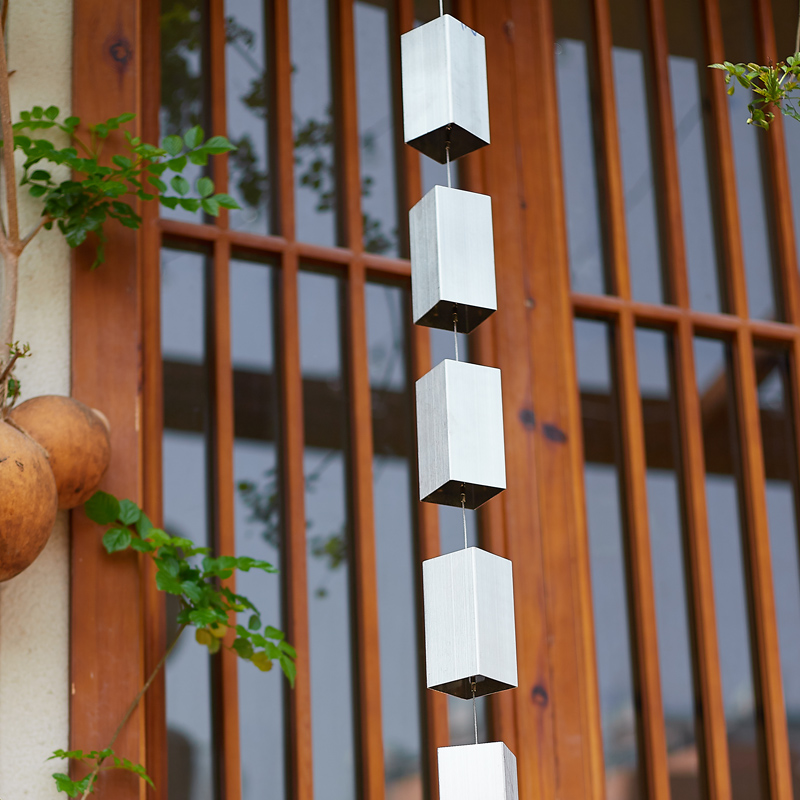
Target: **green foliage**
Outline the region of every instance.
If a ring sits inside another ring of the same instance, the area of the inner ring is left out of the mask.
[[[215,194],[213,181],[206,176],[196,181],[194,195],[189,183],[181,174],[188,165],[206,166],[210,156],[226,153],[236,149],[225,137],[215,136],[207,140],[202,129],[197,124],[181,136],[167,136],[160,147],[146,143],[123,129],[122,152],[112,155],[110,166],[100,164],[103,145],[112,134],[135,118],[134,114],[124,114],[88,127],[88,142],[79,136],[80,119],[73,116],[60,120],[60,110],[55,106],[44,108],[37,106],[20,114],[20,121],[14,124],[14,147],[25,155],[21,186],[27,186],[30,194],[43,202],[42,223],[47,230],[56,224],[71,247],[78,247],[93,232],[98,240],[95,267],[103,262],[105,237],[103,226],[108,219],[115,219],[124,226],[135,229],[141,225],[141,218],[127,199],[146,201],[157,199],[165,206],[217,216],[222,208],[239,208],[237,202],[228,194]],[[70,139],[66,147],[56,147],[50,139],[38,137],[38,131],[60,131]],[[76,174],[62,181],[54,176],[56,168],[64,166]]]
[[[67,775],[63,773],[53,773],[54,778],[58,792],[64,792],[70,797],[79,797],[95,791],[99,772],[114,769],[121,769],[134,773],[144,780],[152,787],[153,783],[142,765],[134,763],[127,759],[117,757],[111,747],[100,751],[85,752],[81,750],[66,751],[57,749],[48,760],[59,759],[69,759],[74,762],[84,763],[92,768],[90,774],[78,781],[74,781]],[[104,766],[109,758],[112,762]]]
[[[0,419],[4,418],[18,400],[21,393],[21,385],[19,380],[14,377],[14,366],[19,359],[26,358],[31,355],[30,346],[26,343],[22,345],[16,341],[8,344],[8,355],[6,359],[0,361],[0,365],[5,364],[5,366],[0,366]]]
[[[106,492],[96,492],[84,506],[87,516],[97,523],[108,527],[103,537],[103,545],[108,553],[122,552],[131,549],[151,557],[157,569],[155,579],[158,588],[181,599],[181,609],[177,617],[179,625],[196,627],[196,641],[207,647],[213,655],[225,646],[263,671],[271,668],[273,660],[277,662],[293,686],[296,673],[294,648],[286,642],[283,632],[269,625],[262,628],[260,612],[247,597],[235,593],[221,583],[237,570],[244,572],[259,570],[266,573],[274,573],[278,570],[268,562],[245,556],[227,556],[213,557],[209,548],[196,546],[190,539],[171,536],[161,529],[155,528],[141,509],[130,500],[120,500]],[[247,627],[229,622],[239,613],[251,611]],[[233,638],[227,646],[223,640]]]
[[[737,83],[745,89],[753,93],[753,101],[747,105],[751,115],[747,122],[767,130],[775,115],[772,109],[777,107],[785,115],[800,121],[800,107],[797,102],[800,98],[800,53],[787,58],[785,62],[766,66],[753,63],[745,63],[734,64],[727,61],[721,64],[711,64],[710,68],[724,71],[728,94],[734,94]]]

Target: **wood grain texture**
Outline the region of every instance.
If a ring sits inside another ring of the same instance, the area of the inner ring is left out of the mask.
[[[682,498],[685,511],[684,550],[693,658],[695,697],[700,709],[697,732],[703,780],[710,800],[730,800],[732,790],[717,635],[713,576],[705,488],[706,471],[703,447],[702,415],[695,374],[693,329],[690,319],[684,318],[677,324],[674,352],[675,388],[678,410],[678,430],[681,459],[680,477]]]
[[[76,398],[105,412],[111,424],[112,462],[100,488],[142,502],[141,290],[140,277],[141,242],[135,232],[110,224],[106,249],[106,266],[93,272],[89,269],[94,257],[92,242],[74,252],[72,294],[72,392]],[[83,749],[104,748],[144,679],[143,597],[139,563],[134,553],[108,556],[101,546],[101,529],[78,510],[71,513],[71,646],[70,747]],[[137,47],[141,28],[140,3],[113,4],[99,0],[75,0],[73,21],[76,46],[73,58],[73,113],[92,123],[123,112],[141,111],[140,58]],[[137,709],[114,746],[118,753],[136,762],[145,761],[143,715]],[[141,795],[138,777],[117,771],[101,775],[98,790],[121,800],[133,800]],[[108,151],[121,142],[121,133],[110,138]]]
[[[751,648],[753,655],[754,678],[759,716],[763,715],[762,730],[766,777],[770,798],[792,798],[792,777],[778,640],[765,488],[765,481],[753,347],[749,332],[743,329],[737,333],[733,348],[733,373],[738,424],[743,522],[743,551],[748,587],[751,623]]]

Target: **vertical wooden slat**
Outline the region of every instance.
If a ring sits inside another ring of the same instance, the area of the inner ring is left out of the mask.
[[[347,293],[347,327],[351,487],[355,560],[354,583],[358,694],[358,745],[361,790],[364,796],[381,800],[385,793],[381,699],[379,630],[372,467],[372,421],[368,361],[366,307],[366,278],[363,258],[363,236],[357,99],[356,50],[354,23],[354,0],[335,0],[334,20],[338,108],[338,119],[341,131],[339,196],[343,198],[340,222],[348,246],[355,255],[348,268]]]
[[[726,727],[717,639],[713,576],[705,490],[705,466],[701,412],[694,367],[693,328],[686,318],[678,323],[674,344],[675,380],[679,422],[678,427],[680,446],[680,477],[685,518],[684,546],[694,659],[695,695],[700,710],[698,735],[702,768],[709,800],[731,800],[731,786]]]
[[[143,206],[141,237],[143,254],[142,267],[143,398],[142,415],[143,439],[143,507],[156,525],[162,525],[163,496],[162,475],[163,385],[160,321],[160,257],[159,206],[155,202]],[[168,778],[165,674],[162,670],[153,682],[145,698],[145,764],[155,788],[147,787],[147,800],[167,800]],[[143,94],[142,133],[144,141],[157,142],[159,137],[160,75],[160,2],[143,4],[140,45],[143,62],[143,84],[150,89]],[[160,660],[166,648],[166,611],[163,593],[155,585],[155,567],[150,559],[143,559],[142,575],[145,628],[145,674],[150,675]]]
[[[139,266],[142,253],[137,233],[116,225],[108,227],[107,264],[94,272],[90,269],[94,256],[92,242],[75,252],[72,287],[72,392],[75,397],[105,413],[111,424],[112,462],[100,488],[141,502],[141,332]],[[126,709],[142,685],[144,669],[143,608],[139,563],[134,553],[108,556],[101,546],[100,530],[79,508],[71,513],[71,648],[70,747],[84,750],[105,747]],[[74,7],[73,113],[89,123],[129,111],[140,111],[140,56],[136,46],[141,28],[140,3],[111,4],[105,0],[76,0]],[[141,793],[138,777],[120,770],[101,774],[98,791],[121,800],[135,800]],[[141,709],[136,711],[114,745],[117,753],[136,762],[143,761]],[[116,133],[107,144],[108,158],[123,141]]]
[[[775,800],[790,800],[792,796],[792,777],[777,630],[765,489],[765,481],[753,347],[750,332],[742,325],[737,333],[733,350],[733,368],[738,426],[741,478],[741,504],[744,517],[744,559],[748,581],[751,623],[751,648],[754,654],[754,673],[758,706],[763,716],[763,735],[769,796]]]
[[[648,0],[648,16],[652,82],[650,88],[653,111],[652,123],[656,150],[653,164],[658,171],[660,223],[665,261],[662,267],[667,269],[666,279],[668,286],[667,301],[688,308],[690,301],[682,216],[682,209],[677,146],[670,91],[669,50],[668,30],[664,9],[664,0]]]
[[[306,542],[303,403],[299,329],[298,264],[297,250],[293,245],[295,235],[294,184],[294,148],[291,79],[293,69],[290,50],[290,25],[289,0],[273,0],[275,95],[279,215],[282,233],[289,242],[281,263],[278,318],[280,379],[280,452],[282,468],[283,555],[283,581],[286,635],[298,652],[296,687],[288,692],[288,765],[287,796],[297,800],[314,800],[307,574],[306,569]]]
[[[777,277],[778,293],[786,320],[795,325],[800,324],[800,281],[798,277],[798,264],[792,207],[792,198],[783,119],[779,111],[764,138],[764,145],[766,150],[767,190],[769,196],[772,221],[772,233],[777,261]],[[773,63],[786,58],[789,54],[777,54],[772,11],[770,0],[754,0],[755,30],[757,41],[757,57],[762,64]]]
[[[219,555],[235,555],[235,530],[233,454],[234,437],[230,315],[230,244],[226,237],[216,240],[213,250],[209,285],[209,337],[212,403],[211,488],[214,498],[214,548]],[[241,800],[241,776],[239,730],[238,673],[238,655],[224,647],[213,664],[215,737],[215,756],[217,760],[217,780],[221,800]],[[208,0],[208,31],[209,43],[208,72],[211,128],[214,135],[227,135],[225,49],[225,0]],[[228,158],[214,159],[213,175],[217,192],[228,192]],[[216,221],[217,226],[224,231],[228,228],[228,211],[223,209]],[[235,592],[235,575],[224,583]]]
[[[720,222],[720,239],[719,243],[723,265],[723,287],[725,292],[726,310],[744,318],[748,317],[747,291],[740,224],[736,175],[727,95],[724,82],[721,78],[709,81],[708,94],[711,107],[710,145],[707,151],[713,155],[711,166],[716,180],[716,200]],[[726,58],[725,45],[723,39],[719,0],[700,0],[701,4],[705,31],[706,57],[709,63],[722,63]]]
[[[637,374],[634,317],[626,308],[620,313],[615,338],[616,361],[614,379],[619,394],[624,482],[624,497],[629,577],[629,614],[632,620],[633,638],[634,673],[636,677],[637,707],[641,709],[639,723],[642,748],[640,770],[644,772],[648,797],[669,800],[669,776],[663,711],[661,697],[656,613],[651,558],[646,479],[647,471],[641,403]]]
[[[601,160],[600,181],[606,218],[606,234],[604,243],[606,248],[611,292],[628,301],[631,297],[631,283],[628,264],[624,190],[615,95],[612,53],[613,40],[609,7],[609,0],[591,0],[594,37],[594,69],[595,89],[598,100],[596,127],[598,142],[597,146],[602,156]]]

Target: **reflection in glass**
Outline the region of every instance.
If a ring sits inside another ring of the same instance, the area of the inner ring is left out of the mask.
[[[773,274],[774,254],[772,246],[772,233],[764,182],[765,171],[764,132],[753,125],[745,124],[750,115],[747,107],[751,95],[740,86],[729,99],[730,120],[736,171],[736,178],[750,317],[767,319],[782,319],[782,308],[776,301]],[[723,31],[726,59],[735,63],[755,61],[757,56],[753,28],[753,8],[749,0],[726,0],[723,21]]]
[[[736,426],[734,400],[726,345],[721,341],[697,338],[695,342],[695,358],[702,419],[704,452],[706,465],[706,495],[712,560],[719,654],[728,740],[732,786],[734,800],[754,800],[761,797],[755,697],[751,658],[747,598],[743,557],[742,527],[740,522],[735,458]]]
[[[669,42],[669,71],[680,180],[683,224],[691,305],[698,310],[716,312],[721,310],[720,294],[711,189],[707,157],[706,122],[710,107],[707,90],[708,81],[716,78],[708,72],[703,39],[703,25],[697,0],[672,0],[665,4]]]
[[[272,195],[269,122],[274,113],[272,107],[272,85],[269,62],[271,42],[267,25],[264,0],[225,0],[226,32],[226,110],[229,140],[238,148],[229,155],[229,192],[243,208],[229,212],[231,228],[266,234],[274,232]]]
[[[340,244],[337,223],[337,190],[336,137],[332,82],[330,12],[328,0],[290,0],[290,32],[293,69],[292,78],[292,97],[294,120],[296,235],[298,240],[328,246]]]
[[[372,2],[358,0],[353,4],[357,77],[357,96],[358,106],[364,247],[367,252],[394,256],[398,255],[398,200],[395,125],[393,95],[391,55],[395,46],[395,34],[391,21],[393,6],[391,0]]]
[[[774,350],[755,349],[755,363],[766,480],[766,494],[770,536],[770,547],[783,683],[795,796],[800,796],[800,653],[800,564],[796,510],[796,470],[797,458],[791,414],[789,386],[789,360],[786,353]]]
[[[205,499],[208,495],[208,380],[205,343],[205,280],[206,260],[203,255],[166,249],[162,253],[161,280],[161,339],[164,387],[163,479],[164,528],[171,534],[190,538],[203,547],[210,545],[209,512]],[[166,664],[166,712],[168,732],[169,796],[178,800],[210,800],[214,796],[210,667],[209,657],[189,634],[177,643]],[[167,641],[172,641],[178,629],[175,619],[180,609],[170,598],[167,604]]]
[[[234,454],[236,553],[267,561],[282,570],[277,437],[278,423],[277,383],[274,334],[277,273],[270,265],[233,259],[230,268],[231,316],[231,341],[234,376]],[[284,709],[283,676],[278,668],[265,675],[248,662],[238,660],[238,675],[242,800],[259,800],[264,797],[264,787],[270,786],[269,797],[285,797]],[[262,614],[263,623],[281,627],[281,573],[268,575],[255,571],[237,574],[237,590],[251,599]],[[238,623],[247,625],[250,614],[243,614]]]
[[[559,110],[559,124],[567,219],[571,288],[575,292],[602,294],[607,292],[598,192],[597,171],[593,138],[591,91],[589,75],[591,33],[589,12],[583,0],[553,3],[554,26],[556,38],[556,61]]]
[[[356,797],[356,763],[353,678],[349,566],[351,548],[347,496],[348,427],[346,385],[342,339],[343,282],[335,277],[302,271],[299,278],[301,367],[303,375],[307,541],[307,565],[314,775],[315,799],[320,800],[345,800]]]
[[[691,646],[683,554],[681,502],[678,471],[679,459],[677,448],[678,436],[668,338],[663,332],[638,328],[636,335],[637,364],[643,416],[647,469],[646,474],[653,581],[656,609],[662,702],[664,711],[671,791],[673,797],[687,799],[702,797],[695,727]]]
[[[611,4],[613,39],[613,62],[625,202],[628,251],[632,294],[634,299],[645,302],[659,303],[671,300],[664,295],[662,271],[666,266],[662,261],[658,215],[656,177],[654,167],[648,108],[650,99],[646,23],[644,17],[644,3],[639,0],[620,0]]]
[[[585,458],[585,479],[597,662],[606,775],[606,800],[632,800],[641,797],[627,594],[623,521],[620,503],[621,473],[617,458],[618,439],[616,401],[613,390],[610,331],[605,323],[575,319],[575,336],[582,416]]]
[[[374,442],[373,475],[382,693],[383,736],[387,800],[422,798],[422,729],[421,714],[424,679],[418,654],[422,633],[418,626],[420,615],[416,600],[418,558],[415,550],[414,499],[414,468],[416,455],[413,412],[413,397],[406,343],[410,313],[408,293],[401,288],[370,283],[366,290],[367,328]]]
[[[208,85],[205,63],[207,58],[205,50],[207,21],[205,1],[201,0],[161,0],[161,85],[160,136],[181,135],[197,124],[209,130],[206,92]],[[161,216],[188,221],[203,221],[200,214],[177,208],[172,210],[160,205]],[[197,179],[203,175],[204,167],[188,164],[182,174],[193,186]]]

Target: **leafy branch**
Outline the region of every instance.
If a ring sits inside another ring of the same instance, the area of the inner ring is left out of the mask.
[[[713,69],[725,71],[725,82],[728,87],[727,93],[733,96],[737,83],[753,94],[753,100],[748,105],[750,116],[746,122],[767,130],[775,117],[774,108],[780,109],[783,114],[800,121],[800,41],[800,13],[799,11],[794,54],[778,64],[737,63],[726,62],[709,65]]]
[[[214,655],[225,647],[263,672],[270,671],[276,661],[293,687],[296,675],[296,651],[286,640],[282,631],[270,625],[263,626],[261,613],[248,598],[233,591],[223,583],[236,571],[259,570],[270,575],[278,570],[268,562],[245,556],[212,557],[209,547],[199,547],[189,538],[171,536],[163,530],[155,527],[140,507],[131,501],[101,491],[94,494],[84,506],[87,516],[107,529],[103,536],[103,546],[109,554],[132,550],[151,558],[156,568],[155,578],[158,589],[179,598],[181,609],[177,616],[179,632],[130,705],[115,731],[107,747],[99,751],[56,751],[52,758],[68,758],[78,762],[95,764],[92,771],[80,781],[74,781],[62,773],[53,774],[58,789],[73,797],[85,798],[93,792],[100,772],[106,769],[126,769],[151,782],[143,767],[115,755],[113,745],[187,627],[195,627],[195,640]],[[236,623],[237,613],[250,612],[247,626]],[[113,757],[113,766],[105,766],[106,760]]]

